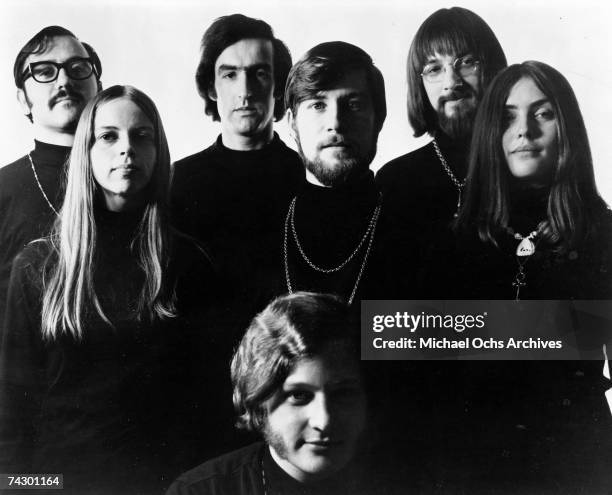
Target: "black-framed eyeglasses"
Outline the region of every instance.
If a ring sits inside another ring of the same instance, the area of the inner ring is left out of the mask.
[[[480,68],[480,62],[473,54],[468,54],[457,58],[449,65],[462,77],[468,77],[478,72]],[[440,82],[443,78],[445,71],[445,64],[437,61],[426,64],[422,71],[421,76],[428,82],[433,83]]]
[[[96,71],[91,59],[79,57],[73,58],[63,63],[59,63],[51,61],[39,61],[30,63],[24,72],[22,80],[24,81],[30,76],[36,81],[40,83],[47,83],[55,81],[59,75],[59,71],[63,68],[69,78],[76,80],[84,80],[91,76]]]

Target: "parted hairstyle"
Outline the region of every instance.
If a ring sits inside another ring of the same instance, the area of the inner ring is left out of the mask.
[[[82,337],[87,308],[93,308],[93,313],[112,326],[99,303],[94,286],[97,241],[96,210],[104,206],[102,193],[93,175],[90,151],[95,141],[94,130],[97,110],[109,102],[121,98],[126,98],[135,103],[153,124],[157,158],[152,176],[146,188],[147,201],[141,221],[132,241],[132,250],[145,278],[138,303],[138,314],[140,319],[160,319],[175,316],[175,299],[174,288],[164,283],[164,272],[169,260],[170,238],[167,220],[170,173],[170,160],[167,142],[159,113],[149,97],[134,87],[116,85],[102,91],[88,103],[82,113],[76,130],[74,144],[69,158],[65,199],[51,234],[52,253],[45,266],[42,323],[43,337],[51,339],[63,333],[70,334],[78,339]]]
[[[195,77],[198,91],[205,103],[205,113],[215,121],[220,120],[216,101],[210,98],[209,91],[214,90],[215,76],[215,63],[221,53],[228,47],[244,39],[262,39],[271,41],[273,46],[273,53],[274,95],[275,99],[274,116],[275,121],[279,120],[284,116],[285,110],[283,99],[283,92],[288,74],[292,64],[291,55],[286,45],[280,40],[276,38],[270,25],[263,21],[239,14],[234,14],[217,18],[204,33],[201,43],[201,54]]]
[[[231,375],[233,386],[233,399],[235,408],[238,414],[237,427],[261,433],[264,429],[267,416],[265,403],[282,385],[300,359],[319,355],[331,344],[342,343],[339,348],[359,360],[358,346],[347,306],[338,296],[305,292],[296,293],[279,297],[272,301],[264,310],[253,319],[234,354],[231,365]]]
[[[22,47],[17,56],[14,63],[13,72],[16,88],[23,89],[25,67],[24,66],[26,60],[30,55],[42,53],[46,51],[51,40],[56,37],[68,36],[73,38],[81,43],[85,49],[94,66],[94,73],[98,81],[102,74],[102,68],[100,60],[94,49],[88,44],[79,40],[72,32],[60,26],[47,26],[40,31],[35,35]]]
[[[352,44],[340,41],[333,41],[319,44],[308,51],[292,68],[289,74],[285,91],[285,106],[292,111],[293,115],[297,115],[297,109],[300,103],[315,96],[321,91],[334,89],[339,81],[348,73],[356,70],[365,72],[373,104],[375,115],[375,131],[377,135],[382,128],[387,112],[384,79],[381,72],[374,64],[371,57],[362,49]]]
[[[530,78],[551,103],[556,118],[558,157],[554,168],[547,200],[547,216],[544,227],[543,238],[562,252],[579,245],[597,227],[595,220],[606,206],[596,187],[591,153],[586,130],[577,99],[567,79],[554,68],[542,62],[528,61],[520,64],[511,65],[496,76],[486,92],[477,112],[471,145],[468,176],[464,205],[457,220],[457,228],[468,229],[476,225],[480,240],[496,244],[495,238],[508,227],[510,206],[512,201],[510,186],[512,178],[502,147],[502,138],[506,129],[505,106],[511,90],[518,81],[524,78]]]
[[[409,121],[414,131],[414,136],[418,137],[426,133],[433,135],[438,128],[438,119],[436,111],[429,102],[421,75],[428,58],[437,52],[441,55],[460,56],[472,53],[481,63],[481,87],[486,88],[495,75],[507,65],[506,58],[499,42],[491,29],[482,18],[470,10],[459,7],[439,9],[429,16],[419,28],[411,44],[407,59],[407,80],[408,84],[407,107]]]

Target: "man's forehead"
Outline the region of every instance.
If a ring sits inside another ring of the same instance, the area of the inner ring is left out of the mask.
[[[39,53],[29,55],[25,64],[38,61],[46,61],[63,62],[75,57],[87,57],[88,55],[86,50],[80,41],[73,37],[65,35],[67,36],[56,36],[49,39],[45,50]]]
[[[215,62],[215,67],[218,68],[222,65],[227,65],[242,68],[254,65],[267,64],[271,66],[273,61],[273,46],[272,41],[266,39],[254,38],[245,38],[227,47],[220,53]]]

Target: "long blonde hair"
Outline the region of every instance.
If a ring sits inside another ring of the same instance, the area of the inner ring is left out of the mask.
[[[175,316],[175,296],[173,287],[169,287],[163,276],[168,264],[171,238],[167,218],[170,175],[170,160],[167,142],[159,113],[151,99],[134,87],[117,85],[100,92],[84,109],[76,131],[74,145],[69,159],[65,200],[51,235],[52,252],[47,261],[43,274],[42,331],[44,339],[52,339],[65,332],[78,339],[82,338],[85,308],[91,305],[104,322],[113,325],[104,312],[97,297],[93,281],[96,256],[97,229],[94,210],[100,207],[100,202],[96,200],[98,186],[93,176],[90,152],[94,142],[94,128],[97,109],[110,101],[120,98],[128,98],[141,109],[153,124],[157,159],[151,179],[146,189],[147,201],[141,221],[132,241],[137,253],[138,263],[145,276],[138,303],[138,318],[161,319]]]

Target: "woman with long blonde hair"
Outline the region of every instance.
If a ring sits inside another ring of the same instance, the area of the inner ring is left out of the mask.
[[[131,86],[113,86],[99,93],[82,112],[68,166],[65,200],[50,237],[30,243],[14,262],[0,357],[2,415],[0,459],[6,472],[64,473],[64,488],[79,493],[95,490],[112,493],[162,488],[167,441],[165,430],[171,428],[180,394],[189,388],[192,344],[187,332],[191,315],[209,302],[213,271],[206,253],[170,227],[167,220],[167,202],[171,172],[168,146],[159,114],[151,98]]]

